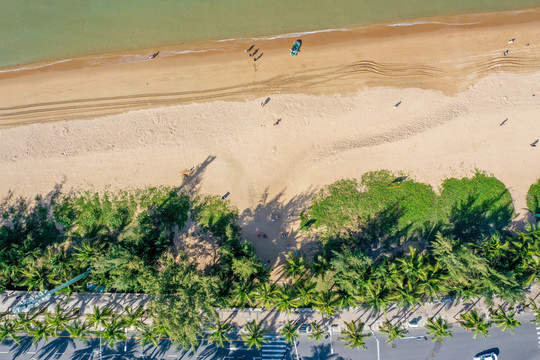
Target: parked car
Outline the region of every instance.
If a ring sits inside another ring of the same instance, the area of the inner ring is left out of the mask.
[[[309,324],[301,324],[298,329],[299,333],[307,333],[307,334],[311,333],[312,329],[311,325]]]
[[[487,353],[475,356],[473,359],[474,360],[498,360],[498,357],[496,353],[494,352],[489,352],[491,353]]]

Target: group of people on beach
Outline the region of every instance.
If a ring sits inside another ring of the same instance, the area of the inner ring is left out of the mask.
[[[259,55],[255,57],[254,56],[258,54],[259,50],[259,48],[255,49],[252,54],[252,52],[251,52],[255,46],[255,44],[254,44],[244,51],[250,56],[248,57],[253,57],[253,60],[256,61],[260,59],[263,55],[265,53],[261,52]]]

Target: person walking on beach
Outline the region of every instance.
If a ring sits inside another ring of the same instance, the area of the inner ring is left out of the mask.
[[[258,47],[252,54],[249,54],[250,57],[252,57],[258,53],[259,49]]]
[[[251,45],[247,50],[246,48],[245,53],[247,53],[252,52],[250,51],[254,48],[255,44]]]
[[[153,59],[159,55],[159,51],[158,51],[153,54],[149,56],[149,59]]]
[[[272,125],[276,126],[280,124],[278,123],[280,123],[282,119],[280,118]]]
[[[507,50],[504,52],[504,56],[507,56],[509,52],[509,50]]]

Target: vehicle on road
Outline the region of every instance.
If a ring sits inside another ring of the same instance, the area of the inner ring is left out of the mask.
[[[475,356],[473,359],[474,360],[498,360],[498,357],[496,353],[494,352],[489,352],[491,353],[487,353]]]
[[[301,45],[302,45],[302,40],[298,39],[299,40],[296,40],[291,49],[290,55],[295,56],[299,53]]]

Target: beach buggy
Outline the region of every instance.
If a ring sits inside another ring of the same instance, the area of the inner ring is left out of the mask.
[[[299,53],[301,45],[302,45],[302,40],[298,39],[293,45],[291,49],[290,55],[295,56]]]

